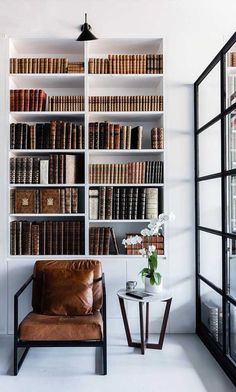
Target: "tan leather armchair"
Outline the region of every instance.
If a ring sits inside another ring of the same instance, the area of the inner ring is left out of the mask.
[[[33,274],[14,296],[14,375],[17,375],[20,368],[28,352],[31,347],[73,347],[77,346],[100,347],[102,354],[102,361],[103,369],[102,374],[107,374],[107,347],[106,324],[106,305],[105,282],[100,261],[94,260],[60,260],[55,261],[51,260],[42,260],[35,263]],[[32,311],[18,324],[18,301],[20,296],[26,288],[31,282],[33,283],[32,292]],[[18,349],[25,348],[21,357],[18,361]]]

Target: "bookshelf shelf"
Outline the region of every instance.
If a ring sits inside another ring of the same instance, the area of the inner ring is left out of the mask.
[[[112,156],[117,155],[133,155],[131,156],[138,155],[144,155],[148,154],[153,155],[165,153],[163,149],[142,149],[138,150],[132,149],[128,150],[122,149],[90,149],[89,152],[90,155],[99,156],[104,156],[104,154]]]
[[[62,74],[57,73],[45,74],[41,73],[37,74],[29,73],[21,73],[23,74],[17,73],[19,74],[10,74],[11,81],[15,84],[16,88],[75,88],[83,88],[85,75],[79,73],[75,74],[71,73],[70,74],[66,73],[60,73]]]
[[[164,128],[164,111],[104,111],[95,112],[89,111],[89,97],[98,96],[164,96],[164,74],[88,74],[88,66],[89,58],[99,57],[108,58],[108,54],[163,54],[163,39],[138,39],[100,39],[95,42],[76,42],[70,39],[31,39],[10,39],[9,52],[11,58],[67,58],[69,62],[83,61],[85,73],[10,73],[9,78],[9,89],[43,89],[48,96],[78,95],[84,97],[84,111],[21,111],[9,112],[9,123],[23,122],[32,125],[45,122],[56,121],[74,122],[84,126],[84,144],[72,144],[79,146],[84,146],[84,149],[8,149],[8,155],[9,159],[19,165],[24,161],[16,158],[26,156],[39,158],[46,161],[50,155],[57,154],[77,155],[76,159],[84,162],[84,177],[78,176],[76,181],[83,181],[83,183],[49,184],[9,184],[8,200],[10,205],[10,195],[24,191],[29,192],[34,189],[40,189],[39,194],[43,193],[42,189],[52,189],[55,194],[58,187],[58,193],[63,194],[62,188],[78,188],[78,211],[84,211],[76,214],[52,214],[10,213],[8,217],[9,225],[8,236],[9,259],[50,259],[96,258],[108,260],[113,257],[118,262],[120,258],[125,259],[142,260],[142,255],[127,255],[121,243],[127,233],[138,232],[149,223],[150,219],[125,219],[95,220],[89,219],[89,211],[90,205],[89,196],[90,188],[112,187],[116,188],[158,188],[158,199],[159,213],[164,212],[165,198],[165,188],[164,183],[132,184],[99,184],[89,183],[89,165],[105,163],[126,163],[132,161],[165,161],[165,149],[151,149],[151,128]],[[84,252],[80,255],[10,255],[10,224],[15,221],[19,222],[23,221],[30,222],[80,221],[84,223]],[[104,122],[105,121],[121,124],[132,129],[138,126],[142,126],[142,150],[135,149],[125,150],[121,149],[111,150],[106,149],[96,150],[89,149],[89,122]],[[89,232],[92,227],[111,227],[111,239],[113,227],[119,250],[120,255],[90,255],[89,244]],[[145,194],[145,189],[139,189],[140,194]],[[37,142],[36,146],[56,144],[41,144]],[[15,142],[14,146],[21,146],[21,143]],[[131,192],[122,189],[121,192]],[[22,144],[28,146],[36,144]],[[42,127],[44,133],[46,128]],[[18,211],[12,209],[8,211]]]
[[[9,216],[13,218],[14,217],[48,217],[68,217],[84,217],[85,215],[85,213],[66,213],[68,214],[63,213],[55,214],[57,213],[51,214],[45,214],[37,213],[39,214],[34,214],[28,213],[30,214],[10,214]]]
[[[85,113],[86,112],[66,112],[68,111],[58,112],[45,111],[39,112],[25,112],[21,111],[23,112],[10,112],[10,116],[11,116],[18,122],[26,121],[29,122],[40,122],[54,120],[52,119],[71,121],[80,121],[84,119]]]
[[[33,184],[10,184],[9,187],[14,188],[37,187],[42,187],[40,188],[47,187],[45,188],[58,187],[83,187],[86,185],[84,184],[35,184],[31,183]]]
[[[116,184],[109,184],[103,183],[105,184],[89,184],[89,187],[112,187],[110,186],[115,187],[164,187],[164,184],[156,184],[152,183],[148,184]]]
[[[11,149],[10,152],[10,154],[15,155],[25,155],[25,154],[29,155],[33,154],[32,155],[38,154],[36,155],[44,154],[42,155],[55,153],[64,154],[78,154],[85,153],[85,149]]]

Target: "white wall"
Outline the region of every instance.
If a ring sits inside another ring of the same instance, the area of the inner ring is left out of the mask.
[[[35,36],[42,37],[69,37],[74,40],[78,35],[78,25],[83,22],[86,11],[94,32],[99,37],[143,37],[147,36],[164,37],[165,41],[166,85],[166,126],[168,189],[168,209],[175,212],[176,218],[169,231],[169,240],[168,259],[163,267],[166,275],[166,281],[172,289],[174,299],[169,329],[172,332],[193,332],[195,319],[194,286],[194,232],[193,133],[193,82],[208,64],[235,30],[235,17],[236,5],[235,0],[197,0],[98,0],[43,0],[0,0],[0,32],[15,37]],[[32,263],[13,261],[6,262],[6,183],[6,136],[8,129],[3,122],[4,110],[0,97],[1,142],[0,147],[0,173],[1,189],[0,198],[2,215],[0,219],[0,244],[1,248],[0,271],[0,332],[12,331],[12,295],[31,271]],[[123,285],[127,277],[135,279],[140,268],[140,261],[137,266],[135,261],[121,261],[109,260],[103,265],[107,274],[108,294],[108,314],[110,325],[120,331],[120,315],[115,294],[116,289]],[[1,82],[1,90],[0,94],[4,94],[4,86]],[[6,316],[7,302],[9,316]],[[133,308],[129,313],[135,316]],[[0,52],[0,61],[2,62],[2,52]],[[1,71],[4,65],[0,65]]]

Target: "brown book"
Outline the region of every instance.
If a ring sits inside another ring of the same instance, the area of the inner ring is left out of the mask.
[[[43,189],[40,189],[40,213],[45,214],[50,214],[48,213],[55,214],[60,213],[60,189],[54,189],[47,188]]]
[[[15,213],[36,213],[36,191],[32,189],[16,189],[15,192]]]
[[[48,255],[52,255],[52,221],[47,221],[46,224],[46,254]]]
[[[57,221],[53,221],[52,224],[52,253],[53,255],[57,255],[58,253],[58,224],[59,222]]]
[[[78,213],[78,188],[71,188],[71,212],[74,213]]]
[[[31,247],[32,251],[32,255],[37,255],[41,254],[39,252],[39,224],[32,224],[31,233],[32,240]]]
[[[64,253],[64,222],[62,221],[58,221],[58,245],[57,254],[59,255],[63,255]]]
[[[71,188],[65,188],[65,213],[71,213]]]
[[[120,149],[120,125],[118,124],[114,124],[114,149]]]
[[[69,154],[65,155],[65,183],[68,184],[76,184],[77,178],[77,156],[75,155],[67,155]],[[81,168],[78,169],[81,170]]]
[[[65,182],[64,169],[64,160],[65,162],[64,156],[63,154],[59,154],[58,159],[58,184],[63,184]]]
[[[99,250],[99,234],[100,232],[99,227],[95,227],[94,230],[94,255],[98,255],[99,253],[98,254]]]
[[[15,255],[17,254],[16,251],[16,234],[17,228],[16,221],[12,221],[11,223],[10,221],[10,253],[11,255]]]
[[[22,223],[22,254],[25,255],[31,255],[31,241],[32,235],[31,231],[32,227],[32,222],[24,221]]]
[[[111,237],[113,244],[115,252],[116,255],[120,254],[119,253],[118,247],[115,234],[114,229],[111,227],[110,229]]]
[[[105,255],[109,255],[110,247],[110,240],[111,232],[110,227],[105,227],[104,232],[104,245],[103,254]]]
[[[94,255],[94,229],[95,229],[94,227],[90,227],[89,232],[89,253],[90,255]]]

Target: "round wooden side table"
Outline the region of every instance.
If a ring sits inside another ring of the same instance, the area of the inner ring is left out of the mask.
[[[137,348],[141,348],[141,354],[145,354],[145,348],[161,350],[163,346],[169,315],[172,299],[172,297],[168,295],[168,292],[164,290],[160,293],[149,296],[142,299],[132,297],[126,294],[126,289],[120,289],[117,293],[119,300],[123,321],[127,340],[128,346]],[[166,304],[158,343],[148,343],[149,331],[149,302],[165,302]],[[134,342],[132,339],[129,326],[125,305],[125,301],[130,301],[137,302],[139,305],[140,336],[140,342]],[[144,312],[143,310],[146,303],[146,312],[145,333],[144,330]],[[144,292],[144,289],[135,289],[135,291]]]

